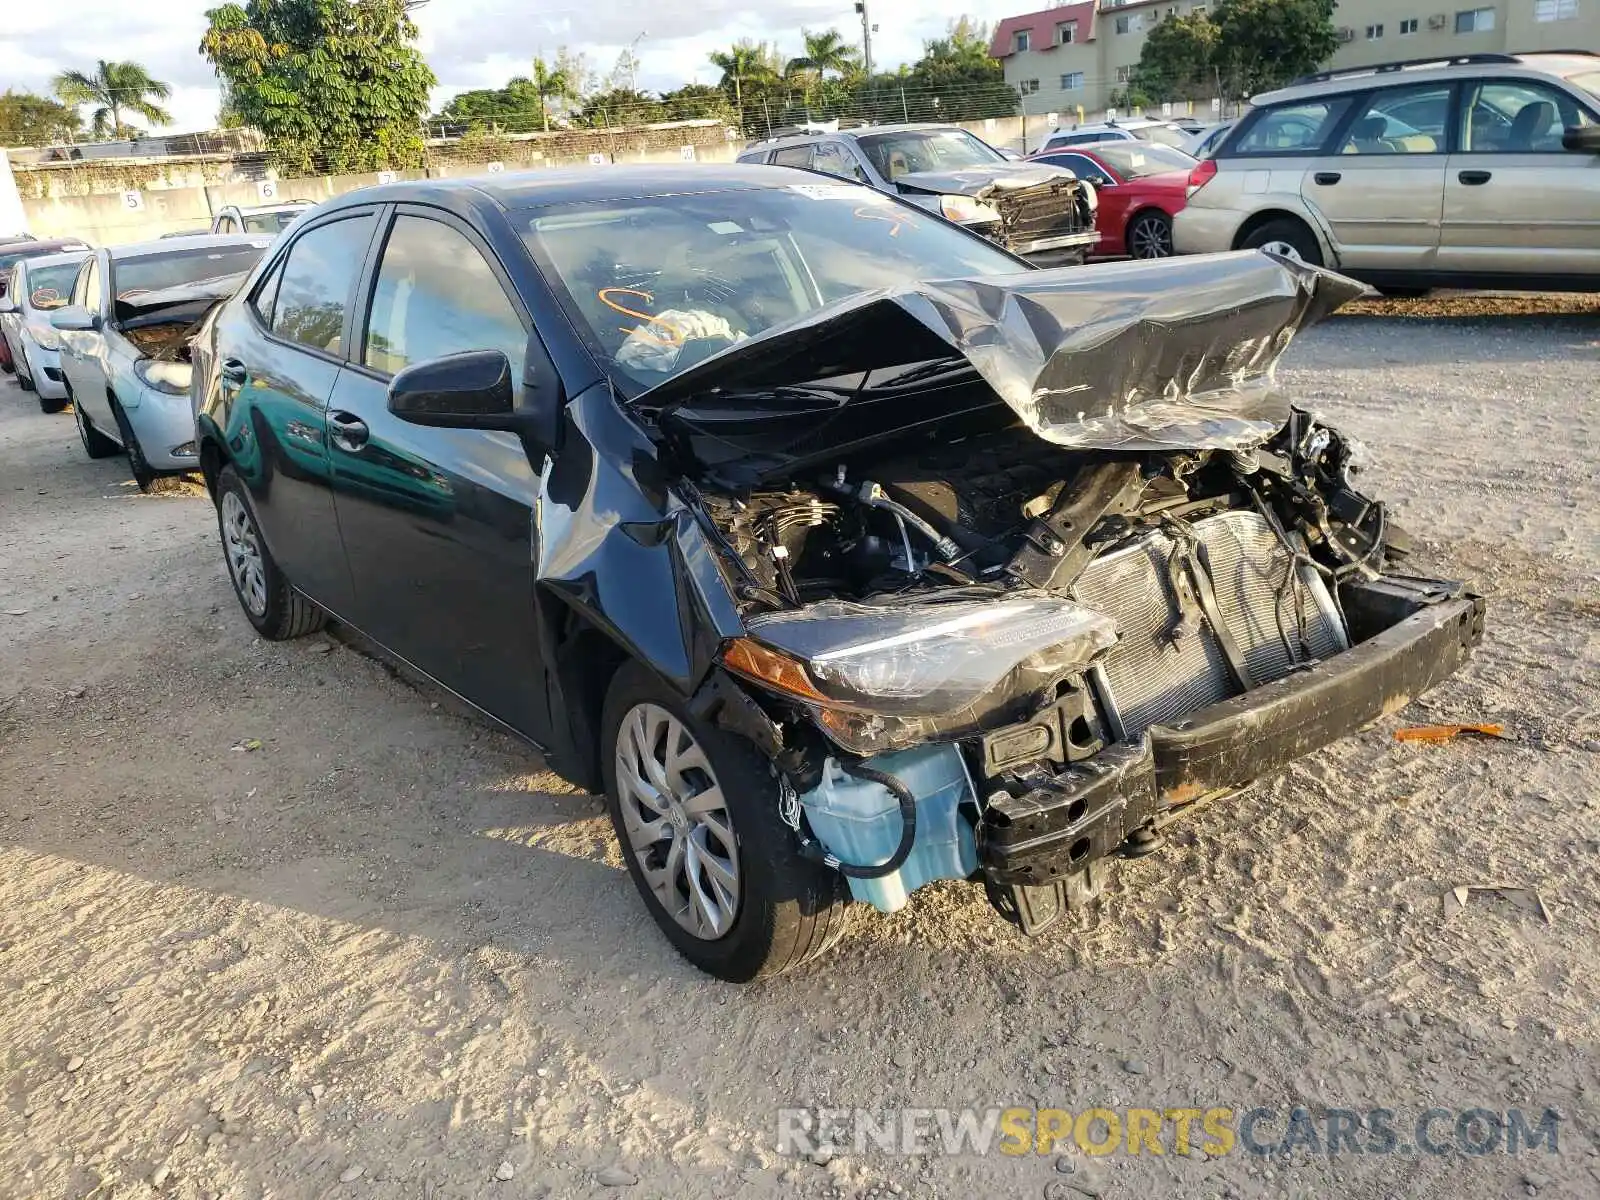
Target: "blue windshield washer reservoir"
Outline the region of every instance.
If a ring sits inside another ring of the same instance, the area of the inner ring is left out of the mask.
[[[941,743],[872,757],[864,765],[897,777],[916,798],[917,826],[911,854],[898,870],[879,879],[847,879],[853,896],[887,913],[904,907],[911,892],[936,879],[966,879],[978,866],[972,824],[960,811],[961,802],[976,800],[966,766],[956,745]],[[901,841],[903,823],[896,795],[880,783],[856,777],[830,756],[817,786],[799,797],[813,833],[827,850],[845,864],[869,866],[887,862]]]

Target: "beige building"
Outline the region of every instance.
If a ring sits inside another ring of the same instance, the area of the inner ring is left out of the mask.
[[[1019,90],[1026,114],[1056,112],[1062,125],[1076,121],[1079,107],[1089,119],[1098,119],[1115,93],[1127,85],[1149,31],[1165,17],[1208,9],[1206,0],[1091,0],[1085,3],[1068,3],[1000,20],[992,39],[991,54],[1003,62],[1006,81]],[[1448,7],[1439,0],[1340,0],[1334,16],[1341,43],[1329,65],[1338,69],[1402,60],[1473,53],[1562,49],[1600,49],[1600,0],[1453,0]],[[1203,115],[1209,104],[1199,104],[1196,115]]]

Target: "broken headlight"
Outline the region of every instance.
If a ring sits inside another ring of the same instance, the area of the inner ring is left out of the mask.
[[[981,726],[985,716],[1078,673],[1116,640],[1116,624],[1110,617],[1064,599],[1040,594],[993,600],[916,604],[886,607],[827,600],[796,610],[763,614],[747,621],[748,636],[732,640],[723,648],[722,661],[732,671],[804,704],[827,734],[845,750],[866,755],[939,737],[959,736]]]
[[[992,223],[1000,220],[1000,214],[994,206],[963,195],[956,194],[940,195],[940,210],[943,216],[952,221],[963,224],[977,224]]]

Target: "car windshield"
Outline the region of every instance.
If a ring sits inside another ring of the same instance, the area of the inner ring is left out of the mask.
[[[1124,179],[1134,179],[1164,173],[1189,170],[1195,166],[1197,160],[1182,151],[1162,144],[1135,142],[1107,142],[1093,147],[1093,153]]]
[[[927,171],[940,171],[989,166],[1006,161],[1004,156],[973,135],[962,129],[901,131],[861,136],[856,141],[881,176],[891,181],[903,174]]]
[[[1181,147],[1189,136],[1176,127],[1164,125],[1152,125],[1130,130],[1138,141],[1173,147]]]
[[[821,183],[608,201],[535,210],[527,218],[525,239],[579,330],[626,390],[650,388],[719,350],[857,292],[925,280],[1015,273],[1029,268],[994,245],[876,191],[856,185]]]
[[[274,212],[241,214],[245,233],[256,234],[276,234],[287,228],[300,214],[300,209]]]
[[[210,279],[249,271],[266,251],[264,246],[242,245],[183,250],[157,254],[147,254],[113,263],[115,293],[118,300],[129,300],[143,294]]]
[[[50,310],[60,308],[67,303],[80,268],[78,263],[27,268],[28,303],[36,310]]]
[[[1590,94],[1596,101],[1600,103],[1600,71],[1577,74],[1568,77],[1568,82]]]

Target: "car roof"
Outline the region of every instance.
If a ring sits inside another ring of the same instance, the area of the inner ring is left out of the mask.
[[[121,261],[140,257],[175,254],[187,250],[232,248],[250,246],[265,248],[274,240],[267,235],[197,233],[193,235],[166,238],[105,248],[111,261]]]
[[[297,211],[315,206],[316,202],[309,200],[292,200],[268,205],[245,206],[237,205],[226,205],[222,211],[234,211],[244,215],[260,215],[291,211]]]
[[[1298,99],[1367,90],[1375,86],[1400,83],[1411,84],[1452,81],[1466,72],[1516,78],[1566,77],[1577,73],[1600,69],[1600,55],[1585,51],[1553,51],[1521,54],[1479,53],[1406,60],[1307,75],[1287,86],[1252,97],[1252,105],[1267,106]]]
[[[405,181],[368,187],[344,194],[324,204],[321,210],[330,212],[354,205],[407,202],[475,205],[486,201],[508,212],[543,207],[727,191],[776,189],[799,185],[816,186],[819,179],[814,172],[783,167],[736,163],[691,165],[626,165],[537,169],[466,178]],[[839,186],[859,186],[838,179]]]
[[[23,260],[17,266],[25,264],[29,270],[36,270],[40,268],[79,264],[92,254],[92,250],[85,249],[80,251],[72,251],[31,257]]]
[[[43,253],[58,251],[67,247],[80,246],[88,249],[88,243],[80,238],[71,238],[22,240],[0,243],[0,252],[8,256],[21,254],[31,258]]]

